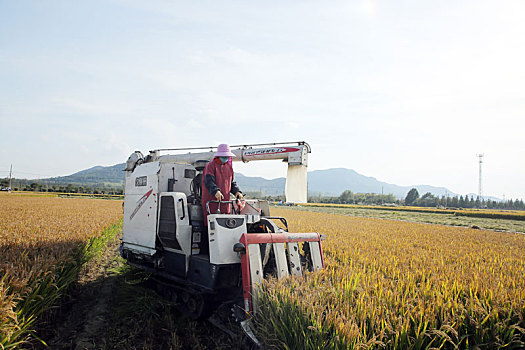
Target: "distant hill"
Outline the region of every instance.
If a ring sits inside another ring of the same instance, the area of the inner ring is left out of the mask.
[[[260,177],[249,177],[244,175],[240,173],[235,173],[235,180],[241,189],[241,190],[245,192],[250,191],[259,191],[264,193],[268,195],[277,195],[284,194],[286,178],[267,179]]]
[[[318,170],[308,172],[308,191],[309,195],[318,195],[337,196],[346,190],[350,190],[355,193],[377,193],[392,194],[396,197],[403,199],[411,188],[416,188],[421,196],[425,193],[430,192],[437,196],[446,195],[453,196],[457,194],[445,188],[426,185],[401,186],[380,181],[373,177],[369,177],[362,175],[351,169],[339,168],[332,168],[334,169]],[[267,194],[272,195],[284,193],[286,178],[280,178],[269,180],[258,177],[247,177],[241,174],[236,174],[236,180],[242,190],[247,191],[263,191]]]
[[[123,170],[126,164],[122,163],[117,165],[104,167],[105,166],[97,166],[66,176],[41,179],[41,181],[56,184],[74,184],[89,185],[102,184],[114,186],[123,186],[125,177],[125,174]]]
[[[380,181],[373,177],[364,176],[351,169],[339,168],[316,170],[308,173],[308,189],[309,195],[320,195],[337,196],[347,189],[355,193],[377,193],[392,194],[399,198],[404,198],[409,190],[415,187],[421,195],[428,192],[438,196],[446,195],[455,196],[456,194],[445,188],[425,185],[401,186]],[[123,186],[125,174],[124,170],[126,164],[122,163],[106,167],[98,166],[78,172],[68,176],[58,177],[40,180],[52,183],[62,184],[67,183],[88,185],[101,184],[116,186]],[[260,191],[268,195],[276,195],[284,193],[286,178],[266,179],[259,177],[249,177],[236,172],[236,180],[240,188],[244,191]]]
[[[443,187],[439,187],[424,185],[401,186],[380,181],[373,177],[369,177],[362,175],[351,169],[338,168],[323,170],[316,170],[308,173],[308,186],[309,194],[319,193],[326,195],[339,195],[345,190],[350,190],[355,193],[377,193],[392,194],[396,197],[403,199],[411,188],[416,188],[421,196],[422,195],[429,192],[437,196],[447,195],[452,196],[456,194]]]

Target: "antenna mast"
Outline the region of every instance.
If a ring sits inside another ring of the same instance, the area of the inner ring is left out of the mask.
[[[478,192],[478,196],[481,202],[483,198],[482,195],[482,166],[484,154],[478,154],[476,155],[479,159],[479,179]]]
[[[11,191],[12,187],[12,163],[10,167],[9,180],[9,191]]]

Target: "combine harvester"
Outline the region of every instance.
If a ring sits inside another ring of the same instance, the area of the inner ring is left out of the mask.
[[[260,200],[227,201],[222,203],[232,207],[232,214],[210,213],[208,208],[207,225],[205,224],[201,199],[202,173],[206,165],[214,156],[214,147],[201,148],[161,149],[152,151],[145,157],[138,150],[129,157],[126,166],[123,233],[122,243],[119,249],[122,257],[130,264],[151,273],[158,291],[182,307],[187,314],[196,319],[206,317],[219,308],[231,309],[247,334],[256,342],[249,325],[250,316],[257,311],[256,296],[258,287],[266,276],[281,278],[291,275],[302,275],[303,271],[316,271],[324,267],[321,243],[323,236],[318,233],[289,233],[286,218],[271,216],[268,202]],[[280,160],[288,163],[286,190],[287,202],[306,203],[307,158],[311,148],[304,142],[232,146],[233,161]],[[167,151],[172,151],[178,154],[160,154]]]

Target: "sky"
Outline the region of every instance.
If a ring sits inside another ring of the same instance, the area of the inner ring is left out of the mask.
[[[387,1],[367,0],[345,1],[132,1],[109,0],[71,1],[0,1],[0,177],[8,176],[11,163],[15,177],[32,178],[67,175],[98,165],[108,166],[124,162],[132,151],[171,148],[306,140],[311,146],[309,170],[345,167],[382,181],[404,186],[424,184],[445,187],[458,194],[478,193],[478,154],[483,154],[483,195],[525,199],[525,20],[525,1],[473,1]],[[234,164],[234,169],[246,175],[273,178],[286,176],[286,166],[277,161]]]

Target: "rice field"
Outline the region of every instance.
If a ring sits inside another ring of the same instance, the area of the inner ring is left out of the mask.
[[[50,307],[67,285],[74,281],[81,265],[97,250],[97,239],[102,231],[122,218],[122,202],[92,199],[73,199],[19,195],[11,193],[0,193],[0,348],[9,348],[26,339],[37,316]]]
[[[483,229],[525,233],[525,212],[474,210],[473,209],[457,211],[452,210],[405,207],[393,207],[346,205],[312,204],[301,204],[293,209],[338,214],[371,218],[379,218],[415,222],[469,227],[476,226]]]
[[[292,232],[319,232],[328,235],[323,247],[326,267],[323,271],[300,278],[268,281],[260,301],[261,306],[257,321],[260,334],[269,348],[310,349],[334,348],[339,349],[385,348],[390,349],[455,348],[521,348],[525,346],[525,235],[462,228],[346,216],[275,208],[271,214],[287,217]]]
[[[258,335],[268,349],[408,349],[525,348],[525,235],[419,223],[303,211],[286,208],[272,208],[272,214],[286,217],[293,232],[319,232],[327,235],[323,248],[326,266],[324,270],[304,277],[267,281],[260,296],[258,312],[255,319]],[[14,348],[27,340],[41,314],[53,304],[69,284],[75,281],[80,267],[105,244],[101,232],[122,218],[121,202],[95,199],[41,197],[0,194],[0,348]],[[112,235],[121,228],[115,226]]]

